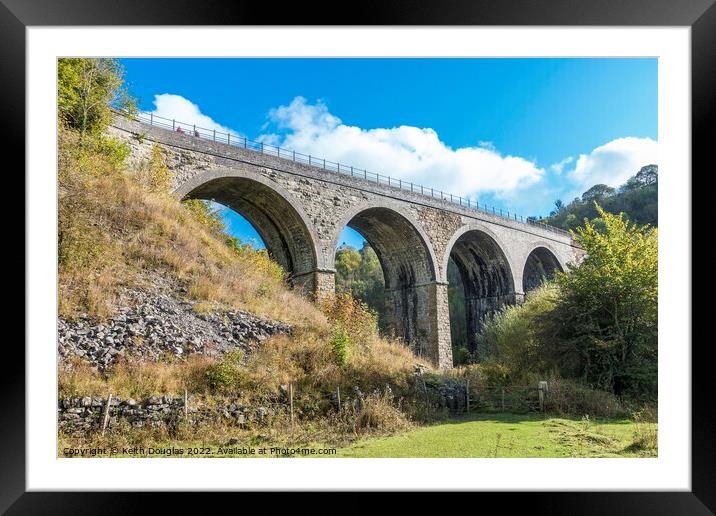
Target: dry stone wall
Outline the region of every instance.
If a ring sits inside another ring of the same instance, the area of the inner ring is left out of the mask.
[[[227,422],[241,426],[265,426],[280,412],[274,407],[261,405],[255,406],[246,405],[237,400],[222,400],[218,403],[207,403],[203,400],[190,395],[185,409],[185,398],[168,395],[149,397],[143,400],[113,397],[110,402],[107,428],[111,430],[126,425],[136,428],[149,428],[170,427],[184,421],[194,425],[220,421]],[[68,435],[79,436],[102,430],[106,411],[108,398],[84,396],[86,397],[65,397],[58,401],[58,424],[60,431]]]

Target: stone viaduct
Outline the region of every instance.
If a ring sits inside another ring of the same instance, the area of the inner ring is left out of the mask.
[[[360,232],[375,250],[384,272],[386,303],[392,331],[410,345],[415,352],[442,368],[452,367],[447,273],[448,261],[452,257],[460,272],[465,292],[468,335],[476,335],[481,316],[507,303],[521,303],[525,293],[539,285],[544,278],[580,259],[581,251],[565,232],[476,209],[440,193],[438,199],[419,186],[379,177],[341,165],[338,173],[326,169],[323,159],[309,158],[310,165],[284,149],[271,155],[262,148],[245,148],[238,137],[223,135],[223,144],[204,132],[198,137],[191,131],[180,133],[154,125],[117,116],[109,131],[127,141],[132,148],[131,160],[147,158],[155,141],[163,148],[173,179],[174,194],[180,198],[196,198],[217,201],[244,216],[260,234],[270,254],[288,271],[292,284],[318,298],[334,292],[335,254],[339,236],[346,225]]]

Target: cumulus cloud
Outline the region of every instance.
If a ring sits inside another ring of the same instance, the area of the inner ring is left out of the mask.
[[[613,140],[576,158],[569,156],[543,169],[533,161],[517,156],[503,155],[490,141],[480,141],[469,147],[453,148],[442,142],[434,129],[409,126],[366,129],[345,124],[320,101],[310,105],[304,97],[296,97],[288,104],[270,110],[268,120],[262,129],[267,132],[257,138],[263,142],[364,169],[452,194],[499,206],[524,215],[545,214],[550,210],[555,199],[570,200],[595,184],[602,183],[615,187],[622,184],[642,167],[657,162],[657,142],[649,138],[626,137]],[[166,93],[154,96],[155,115],[223,133],[241,134],[203,114],[198,106],[182,96]]]
[[[553,202],[559,198],[566,203],[577,197],[596,184],[606,184],[613,187],[621,186],[630,177],[634,175],[644,166],[650,164],[658,164],[657,142],[649,138],[624,137],[610,141],[575,159],[571,156],[549,166],[543,180],[527,189],[501,192],[491,195],[488,201],[512,207],[522,213],[545,215],[553,208]]]
[[[658,163],[657,142],[649,138],[626,137],[613,140],[595,149],[588,154],[581,154],[577,160],[574,169],[568,172],[569,178],[578,185],[588,188],[596,184],[604,184],[614,187],[622,185],[627,179],[635,174],[645,165]]]
[[[310,104],[302,97],[295,97],[291,103],[271,110],[268,117],[278,132],[261,136],[263,142],[276,144],[305,153],[356,166],[378,173],[466,197],[484,192],[498,192],[524,189],[540,181],[545,172],[533,162],[521,157],[501,155],[491,144],[480,142],[474,147],[451,148],[442,141],[433,129],[408,126],[366,129],[345,124],[321,102]]]
[[[189,126],[195,125],[201,128],[211,130],[215,130],[220,133],[228,133],[239,136],[237,132],[216,122],[210,117],[202,113],[199,106],[182,96],[168,93],[155,95],[153,101],[155,108],[152,113],[157,116],[183,123]]]
[[[570,156],[565,158],[559,162],[551,165],[550,168],[551,171],[557,174],[561,174],[565,166],[573,162],[574,158]]]

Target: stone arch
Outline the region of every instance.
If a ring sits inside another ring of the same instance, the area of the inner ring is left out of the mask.
[[[378,201],[374,203],[366,203],[353,208],[343,215],[338,223],[330,244],[334,252],[340,234],[345,226],[353,228],[363,236],[375,251],[381,264],[385,282],[386,317],[389,322],[389,331],[407,343],[417,354],[438,362],[437,342],[438,338],[435,286],[437,272],[434,252],[424,231],[409,214],[392,204]]]
[[[556,271],[564,272],[564,268],[557,257],[556,253],[550,249],[545,245],[539,245],[530,251],[525,261],[522,276],[522,284],[523,292],[526,293],[538,287],[547,279],[552,279]]]
[[[326,260],[328,268],[334,268],[335,251],[338,241],[343,230],[347,226],[351,227],[351,221],[359,214],[367,210],[379,208],[394,213],[404,219],[415,233],[424,246],[428,254],[431,271],[431,279],[434,280],[439,277],[438,261],[430,239],[421,224],[403,206],[385,199],[378,198],[374,200],[361,203],[352,207],[343,214],[336,224],[332,235],[327,254],[331,258]]]
[[[474,353],[477,346],[476,336],[480,329],[482,318],[487,314],[493,313],[505,304],[511,304],[518,301],[515,292],[515,282],[513,268],[505,247],[494,233],[481,225],[470,224],[459,228],[448,243],[443,262],[443,270],[447,271],[448,264],[451,258],[457,267],[463,285],[465,301],[465,311],[468,345],[469,350]]]
[[[472,222],[462,225],[454,232],[447,244],[445,250],[441,263],[441,273],[445,281],[447,281],[447,269],[451,254],[456,242],[467,233],[474,231],[483,233],[493,241],[503,254],[508,265],[513,274],[511,280],[515,286],[517,283],[515,274],[516,270],[514,266],[515,260],[513,256],[509,251],[510,247],[506,244],[498,234],[490,228],[488,224],[483,224]]]
[[[318,268],[317,244],[318,240],[306,214],[289,193],[265,177],[238,169],[220,169],[205,172],[194,176],[174,191],[175,195],[182,199],[194,198],[215,201],[229,207],[244,217],[252,224],[263,240],[270,255],[274,259],[287,271],[292,285],[312,293],[316,290],[316,272]]]

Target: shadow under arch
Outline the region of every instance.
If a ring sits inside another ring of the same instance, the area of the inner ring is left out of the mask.
[[[307,217],[291,200],[289,195],[264,178],[255,177],[236,171],[214,171],[194,179],[174,193],[181,199],[198,199],[215,201],[230,208],[245,218],[256,230],[263,241],[270,256],[287,271],[290,283],[310,294],[315,291],[315,273],[317,269],[316,239],[310,228]]]
[[[506,254],[494,236],[479,227],[471,226],[461,228],[453,237],[447,248],[444,263],[445,271],[451,259],[458,270],[464,293],[464,314],[466,321],[466,334],[468,350],[474,354],[477,349],[477,335],[480,331],[482,318],[486,315],[493,313],[506,304],[512,304],[516,302],[513,272]]]
[[[552,279],[557,271],[564,272],[563,268],[555,254],[550,250],[543,246],[539,246],[532,250],[526,259],[523,273],[522,282],[523,292],[526,293],[537,288],[546,280]]]
[[[436,270],[433,253],[427,238],[417,225],[392,207],[367,205],[354,210],[345,216],[343,221],[336,229],[335,244],[340,233],[346,225],[363,236],[375,252],[381,265],[385,284],[385,315],[388,325],[388,331],[408,344],[419,355],[435,359],[434,343],[437,330],[434,321],[434,293],[430,290],[435,288]]]

